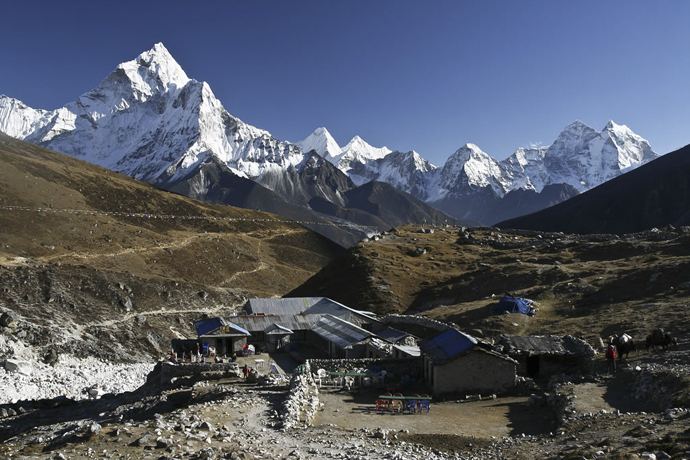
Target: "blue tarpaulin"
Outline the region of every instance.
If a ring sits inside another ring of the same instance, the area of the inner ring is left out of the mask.
[[[494,309],[492,314],[513,313],[521,313],[533,316],[535,313],[534,308],[530,306],[531,301],[523,298],[516,298],[509,295],[505,295]]]

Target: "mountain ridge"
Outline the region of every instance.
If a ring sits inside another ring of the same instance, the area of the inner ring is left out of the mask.
[[[470,142],[451,155],[442,167],[436,167],[416,152],[401,154],[384,147],[372,147],[357,135],[344,147],[339,147],[326,128],[318,128],[305,140],[295,143],[278,140],[267,131],[247,124],[227,111],[216,97],[208,84],[189,78],[161,42],[132,60],[122,63],[92,90],[83,94],[74,102],[53,111],[32,109],[17,100],[0,95],[0,131],[91,162],[160,186],[192,178],[209,157],[214,157],[225,164],[233,174],[256,181],[280,195],[287,203],[307,207],[313,198],[319,197],[340,207],[347,206],[342,197],[345,192],[372,180],[386,182],[457,218],[469,218],[486,224],[496,222],[491,208],[480,217],[459,204],[487,187],[500,199],[514,189],[541,191],[548,184],[565,183],[582,191],[658,157],[647,142],[624,126],[609,122],[601,133],[578,121],[571,123],[549,148],[538,150],[520,149],[500,163]],[[314,149],[319,158],[308,154]]]

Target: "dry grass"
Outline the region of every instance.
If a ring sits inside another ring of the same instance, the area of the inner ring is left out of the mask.
[[[341,252],[343,248],[297,224],[283,222],[280,217],[262,212],[208,204],[156,189],[150,185],[76,159],[2,136],[0,140],[0,262],[0,311],[11,310],[40,325],[54,324],[54,329],[69,329],[76,335],[83,328],[84,341],[97,336],[108,347],[115,347],[114,342],[130,342],[142,336],[157,349],[176,336],[195,336],[191,323],[203,316],[233,312],[246,298],[279,296],[301,284]],[[195,219],[157,218],[151,216],[186,216]],[[150,217],[132,216],[128,213],[145,213]],[[128,311],[125,306],[128,301],[133,305]]]
[[[625,331],[642,340],[652,328],[660,326],[677,333],[684,333],[688,325],[687,313],[690,275],[690,237],[687,232],[678,231],[674,239],[659,241],[639,236],[626,236],[609,239],[571,235],[528,235],[494,229],[466,229],[471,239],[465,239],[458,228],[437,229],[433,234],[419,232],[418,228],[409,226],[396,229],[377,241],[358,244],[293,293],[301,295],[325,295],[358,309],[374,311],[380,314],[391,313],[418,314],[456,324],[464,329],[481,329],[487,337],[502,334],[570,334],[592,338]],[[539,310],[534,317],[518,314],[492,316],[492,309],[505,292],[534,300]]]

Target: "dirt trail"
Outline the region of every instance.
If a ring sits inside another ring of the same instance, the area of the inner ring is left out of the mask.
[[[82,328],[87,329],[93,327],[111,327],[117,324],[124,323],[131,320],[136,317],[141,315],[146,316],[162,315],[166,316],[180,314],[196,313],[197,314],[213,314],[213,308],[209,308],[207,309],[185,309],[181,310],[163,309],[148,311],[135,312],[127,313],[115,319],[107,320],[108,321],[92,322],[81,326]]]
[[[266,269],[270,269],[271,267],[263,261],[262,257],[261,246],[262,242],[259,240],[256,252],[259,263],[258,267],[251,270],[239,271],[235,273],[224,281],[221,285],[224,286],[233,281],[238,277],[247,274],[251,274]]]

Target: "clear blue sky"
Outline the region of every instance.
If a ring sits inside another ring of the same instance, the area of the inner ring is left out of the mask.
[[[342,147],[356,134],[371,144],[406,151],[414,149],[437,165],[468,141],[500,160],[522,145],[552,143],[563,128],[577,119],[600,131],[610,118],[648,139],[656,152],[665,153],[690,143],[690,1],[581,0],[575,1],[348,0],[146,1],[5,1],[0,5],[0,93],[14,97],[35,108],[56,109],[94,87],[118,65],[162,42],[191,78],[207,82],[229,112],[283,140],[298,141],[324,125]]]

